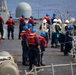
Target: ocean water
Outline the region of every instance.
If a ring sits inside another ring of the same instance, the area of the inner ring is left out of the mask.
[[[15,15],[16,8],[19,3],[24,2],[28,3],[31,7],[32,9],[32,15],[36,18],[41,18],[46,15],[46,13],[50,14],[50,16],[51,18],[53,13],[57,13],[57,17],[60,18],[67,19],[71,17],[72,17],[76,18],[76,0],[5,0],[7,1],[7,5],[10,12],[13,16],[15,18],[16,18]]]

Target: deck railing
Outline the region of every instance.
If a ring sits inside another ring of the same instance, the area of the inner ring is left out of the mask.
[[[74,75],[74,71],[73,67],[74,65],[75,67],[76,63],[69,62],[71,63],[67,64],[55,64],[57,65],[52,64],[50,65],[37,67],[35,65],[32,70],[28,72],[25,70],[25,75],[29,75],[30,74],[35,75],[39,75],[36,73],[43,71],[44,71],[45,68],[51,68],[52,70],[52,75],[55,75],[55,67],[61,67],[66,66],[70,66],[71,71],[71,75]],[[40,70],[37,70],[38,69]],[[50,74],[49,73],[49,75],[50,75]]]

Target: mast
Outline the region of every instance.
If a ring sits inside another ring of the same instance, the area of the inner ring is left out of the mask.
[[[9,10],[8,9],[6,0],[0,0],[0,13],[3,17],[5,22],[7,20],[10,14],[9,15]]]
[[[6,0],[0,0],[0,12],[5,11],[9,10],[7,9],[7,5]]]

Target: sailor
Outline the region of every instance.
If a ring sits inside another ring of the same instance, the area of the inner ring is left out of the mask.
[[[40,48],[38,40],[36,33],[36,29],[34,27],[31,31],[31,34],[28,35],[28,39],[29,47],[29,70],[31,70],[33,65],[37,65],[36,58],[39,52],[40,52]]]
[[[61,27],[61,23],[62,23],[61,19],[57,19],[57,24],[55,25],[56,35],[56,40],[57,44],[56,47],[59,47],[58,42],[60,43],[60,39]]]
[[[8,20],[6,22],[7,26],[8,24],[7,29],[8,35],[8,39],[10,39],[10,32],[11,34],[11,38],[14,39],[14,24],[15,24],[12,18],[12,16],[10,16]]]
[[[60,42],[61,47],[60,45],[60,51],[63,52],[64,51],[65,39],[65,34],[67,30],[69,25],[69,21],[67,20],[66,19],[64,24],[62,24],[62,27],[60,36],[61,44]]]
[[[57,14],[55,13],[53,13],[53,17],[51,18],[51,22],[53,25],[53,20],[58,18],[56,18]]]
[[[49,31],[48,29],[49,38],[50,40],[50,27],[51,24],[50,19],[50,15],[49,14],[45,14],[47,15],[43,18],[47,21],[48,25],[48,27]]]
[[[34,26],[34,16],[33,18],[32,14],[28,20],[28,25],[29,23],[33,25],[31,26]]]
[[[40,66],[45,66],[42,61],[43,56],[45,49],[46,47],[47,49],[47,43],[45,38],[46,34],[45,32],[41,32],[39,37],[38,38],[40,46],[41,52],[40,54],[39,52],[38,58],[37,56],[38,61],[37,65],[39,66],[42,65]]]
[[[47,22],[48,24],[52,24],[50,22],[50,17],[49,16],[51,15],[47,14],[46,15],[44,18]]]
[[[49,29],[48,28],[48,24],[46,20],[44,19],[42,22],[42,23],[39,28],[41,31],[46,33],[46,37],[45,38],[48,44],[48,33]]]
[[[57,19],[55,19],[53,20],[52,29],[52,35],[51,44],[51,48],[53,48],[57,46],[58,42],[55,40],[57,40],[56,35],[56,31],[55,27],[57,24]],[[54,47],[54,45],[55,45],[55,46]]]
[[[20,34],[23,29],[23,26],[26,25],[25,19],[25,15],[23,13],[19,19],[19,32],[18,39],[20,39],[21,35]]]
[[[26,26],[28,26],[28,32],[30,35],[32,28],[32,24],[30,23]]]
[[[64,56],[68,56],[68,54],[72,48],[73,47],[72,43],[73,39],[73,35],[72,31],[74,27],[73,27],[71,24],[66,32],[65,37],[65,45]]]
[[[28,27],[27,26],[23,26],[23,29],[21,33],[21,39],[22,51],[22,63],[24,66],[28,65],[27,62],[29,57],[28,56]]]
[[[0,13],[0,27],[1,39],[5,39],[3,37],[4,30],[3,32],[3,27],[4,21]]]

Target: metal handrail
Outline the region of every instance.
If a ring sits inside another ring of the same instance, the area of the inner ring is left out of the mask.
[[[25,69],[25,75],[31,74],[36,75],[37,75],[38,72],[43,71],[42,69],[44,68],[48,68],[51,67],[52,69],[52,74],[55,75],[55,72],[54,67],[59,67],[66,66],[70,66],[71,68],[71,75],[74,75],[73,68],[74,65],[76,65],[76,63],[69,62],[71,63],[69,64],[54,64],[56,65],[52,64],[50,65],[37,67],[35,65],[33,68],[30,72],[27,72]],[[38,71],[36,71],[36,69],[41,69]]]

